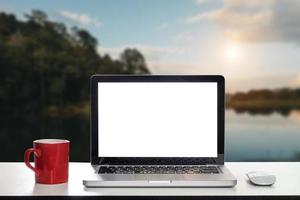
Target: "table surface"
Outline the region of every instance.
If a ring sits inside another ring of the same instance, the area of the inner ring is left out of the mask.
[[[70,163],[69,170],[69,182],[64,184],[51,185],[35,184],[33,172],[26,167],[24,163],[0,163],[0,196],[276,196],[300,196],[300,163],[296,162],[233,162],[225,164],[237,178],[238,182],[234,188],[85,188],[82,184],[82,180],[95,175],[93,169],[89,163]],[[252,171],[264,171],[276,175],[277,181],[273,186],[268,187],[254,186],[249,183],[246,173]]]

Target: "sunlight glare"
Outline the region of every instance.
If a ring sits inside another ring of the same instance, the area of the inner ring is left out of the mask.
[[[234,44],[232,44],[228,46],[225,51],[225,56],[227,60],[231,62],[235,62],[239,59],[240,55],[240,47],[239,49],[238,45]]]

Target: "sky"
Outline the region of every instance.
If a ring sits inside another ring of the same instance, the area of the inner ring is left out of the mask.
[[[150,71],[154,74],[220,74],[226,77],[226,92],[244,91],[263,88],[300,87],[300,0],[253,0],[249,1],[243,0],[150,0],[66,0],[55,1],[47,0],[28,0],[24,1],[14,0],[6,1],[0,0],[0,11],[16,14],[19,19],[24,19],[24,13],[29,13],[33,9],[39,9],[45,11],[51,20],[63,22],[69,27],[76,26],[89,30],[98,40],[99,44],[97,49],[100,54],[109,54],[114,58],[118,58],[120,53],[126,48],[136,48],[142,52],[146,59]]]

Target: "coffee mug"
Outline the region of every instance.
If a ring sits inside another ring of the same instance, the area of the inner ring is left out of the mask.
[[[35,172],[35,179],[37,183],[48,184],[56,184],[68,182],[69,151],[69,141],[60,139],[41,139],[33,141],[33,148],[26,149],[24,156],[25,165]],[[34,160],[35,166],[30,165],[30,157],[31,153],[34,153]]]

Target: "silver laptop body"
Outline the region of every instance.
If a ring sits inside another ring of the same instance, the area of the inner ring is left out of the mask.
[[[195,75],[182,76],[176,75],[93,75],[91,79],[91,164],[94,170],[82,183],[87,187],[232,187],[237,184],[237,180],[224,165],[224,104],[225,82],[223,77],[218,75],[209,75],[205,76]]]

